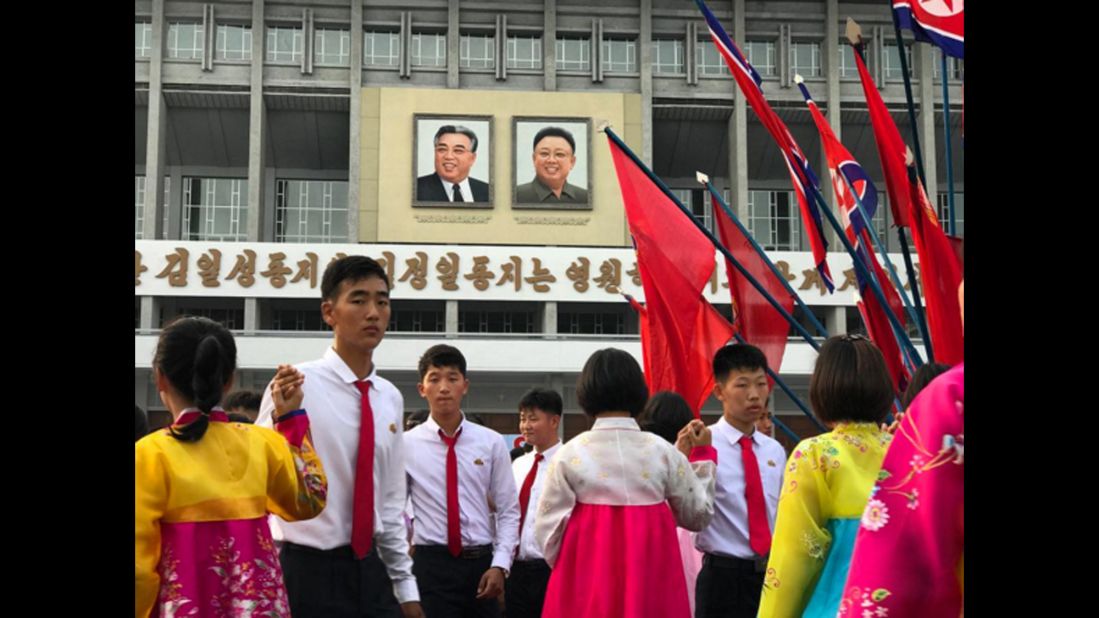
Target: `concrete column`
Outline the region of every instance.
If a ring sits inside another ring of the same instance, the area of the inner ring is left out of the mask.
[[[259,330],[261,322],[260,317],[260,299],[253,297],[248,297],[244,299],[244,320],[243,331],[253,332]]]
[[[842,306],[830,307],[825,309],[825,314],[824,325],[830,335],[842,334],[846,332],[846,307]]]
[[[363,7],[362,0],[351,0],[350,30],[351,34],[349,100],[349,127],[348,204],[347,216],[348,242],[355,242],[360,238],[359,215],[361,180],[362,83],[363,79]]]
[[[554,301],[550,301],[543,304],[542,319],[542,331],[548,339],[556,338],[558,318],[557,309],[557,303]]]
[[[454,338],[455,334],[459,332],[459,301],[455,300],[447,300],[445,307],[445,330],[449,338]]]
[[[266,112],[263,94],[263,72],[265,29],[264,18],[265,0],[255,0],[252,5],[252,62],[250,68],[249,150],[247,240],[254,242],[264,240],[263,209],[265,192],[266,152]],[[274,237],[272,228],[271,239]]]
[[[448,0],[447,60],[447,88],[459,88],[460,29],[459,10],[459,0]]]
[[[839,17],[838,0],[826,0],[825,38],[822,50],[824,58],[822,65],[825,72],[827,103],[826,117],[837,139],[842,140],[841,127],[840,75],[838,70],[840,49],[839,40]],[[822,147],[821,152],[820,176],[822,193],[835,214],[834,192],[829,181],[829,167],[826,155]],[[843,251],[842,243],[837,237],[834,229],[829,225],[825,225],[826,237],[833,251]],[[829,326],[829,333],[833,331]]]
[[[919,80],[919,84],[913,84],[913,95],[919,110],[917,119],[926,185],[925,189],[933,206],[936,205],[938,188],[937,177],[937,160],[935,114],[935,89],[933,81],[933,68],[934,56],[931,45],[919,44],[915,46],[913,57],[915,68],[912,72],[914,77]]]
[[[550,91],[556,90],[556,22],[556,0],[544,0],[543,68],[544,76],[544,91]]]
[[[739,218],[747,225],[748,217],[748,180],[747,145],[747,102],[739,89],[734,87],[734,108],[728,125],[730,150],[729,163],[729,176],[731,187],[730,198]],[[745,8],[745,0],[732,0],[733,20],[733,40],[743,43],[746,39]]]
[[[652,38],[652,0],[640,0],[640,34],[638,42],[639,47],[641,104],[642,146],[641,157],[648,167],[652,168],[653,122],[653,116],[652,101],[653,97],[652,54],[651,44]]]
[[[156,297],[146,296],[141,297],[140,314],[140,321],[139,325],[142,330],[148,330],[156,328],[159,326],[157,318],[158,318],[159,304]]]
[[[166,165],[167,111],[163,96],[162,79],[164,39],[166,30],[164,7],[164,0],[152,0],[151,43],[152,48],[149,63],[149,82],[146,157],[146,185],[142,232],[143,239],[158,239],[163,237],[164,175]]]

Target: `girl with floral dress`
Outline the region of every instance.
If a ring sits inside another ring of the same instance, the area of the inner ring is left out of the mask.
[[[290,616],[279,560],[268,528],[267,515],[272,512],[288,520],[309,519],[320,513],[325,506],[327,486],[324,472],[308,438],[308,418],[301,409],[303,376],[290,365],[280,366],[271,387],[277,412],[276,431],[255,425],[229,422],[225,411],[216,404],[231,387],[237,354],[233,337],[222,325],[205,318],[183,317],[162,330],[153,364],[158,392],[175,420],[170,427],[147,435],[135,444],[135,617],[210,616]]]

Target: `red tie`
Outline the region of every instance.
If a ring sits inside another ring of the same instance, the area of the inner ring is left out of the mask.
[[[352,548],[357,558],[362,559],[371,550],[374,527],[374,492],[373,469],[375,443],[373,414],[369,398],[370,380],[354,382],[361,394],[361,411],[359,445],[356,463],[351,541]]]
[[[460,513],[458,491],[458,477],[457,458],[455,446],[461,432],[461,428],[452,438],[445,435],[441,428],[438,433],[448,447],[446,469],[447,513],[447,545],[450,553],[456,558],[461,554],[462,548],[459,517]]]
[[[537,474],[539,462],[544,458],[542,454],[536,453],[534,457],[534,463],[530,470],[525,478],[519,494],[520,514],[519,538],[521,543],[523,527],[527,513],[532,487]]]
[[[747,503],[750,542],[751,549],[761,556],[767,556],[771,545],[771,533],[768,521],[758,462],[753,451],[753,442],[750,436],[742,436],[739,441],[741,452],[746,483],[745,495]]]

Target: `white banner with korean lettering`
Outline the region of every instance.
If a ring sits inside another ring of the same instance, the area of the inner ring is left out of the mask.
[[[199,296],[281,298],[319,298],[324,269],[333,260],[344,255],[363,254],[379,260],[391,278],[394,299],[505,300],[575,302],[620,302],[622,292],[644,300],[633,249],[625,248],[466,245],[344,244],[302,244],[245,242],[154,241],[135,240],[135,296]],[[828,259],[837,273],[835,294],[826,294],[808,252],[768,252],[804,301],[811,305],[853,305],[856,288],[851,260],[847,254],[831,253]],[[724,260],[715,250],[715,271],[704,293],[712,303],[729,303]],[[894,264],[902,263],[899,255],[889,256]]]

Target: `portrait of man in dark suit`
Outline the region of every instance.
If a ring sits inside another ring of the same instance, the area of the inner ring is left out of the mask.
[[[450,124],[445,124],[437,130],[433,139],[434,173],[417,177],[415,200],[422,202],[430,201],[443,202],[490,202],[489,183],[470,177],[470,172],[477,160],[478,140],[476,133],[466,126]]]
[[[569,183],[568,177],[576,163],[576,143],[572,134],[562,127],[550,126],[542,129],[536,134],[533,143],[532,159],[535,171],[535,178],[530,182],[516,187],[515,201],[525,203],[546,203],[555,202],[588,203],[588,194],[587,190]]]

